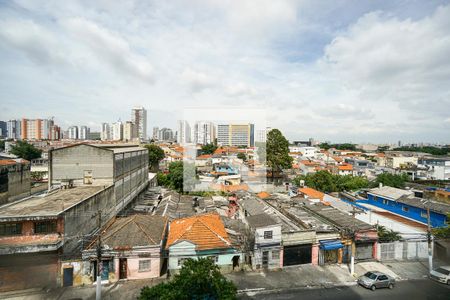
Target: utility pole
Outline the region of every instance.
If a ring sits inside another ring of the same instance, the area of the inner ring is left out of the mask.
[[[101,229],[102,225],[101,216],[101,210],[99,210],[97,214],[98,220],[97,218],[99,231],[98,233],[97,246],[97,275],[96,296],[96,300],[101,300],[101,273],[102,269],[101,265],[102,263],[101,258],[102,254],[101,249],[102,248],[101,241]]]
[[[353,204],[352,209],[352,222],[351,235],[352,239],[351,250],[351,259],[350,272],[352,276],[354,273],[354,261],[355,263],[354,255],[355,250],[356,252],[355,241],[355,229],[354,231],[355,225],[355,218],[356,210],[355,212],[355,207]]]

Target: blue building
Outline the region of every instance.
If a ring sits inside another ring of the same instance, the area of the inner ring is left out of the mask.
[[[430,222],[432,227],[441,227],[446,226],[447,215],[450,211],[450,205],[448,204],[432,201],[426,202],[426,199],[415,197],[413,192],[411,191],[385,186],[385,187],[376,188],[372,189],[367,192],[368,204],[378,207],[421,223],[427,224],[427,208],[430,207]]]

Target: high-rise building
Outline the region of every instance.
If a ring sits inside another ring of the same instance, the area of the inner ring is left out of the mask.
[[[21,139],[21,124],[20,120],[9,120],[7,123],[7,135],[8,139],[14,139],[16,140]]]
[[[143,107],[136,107],[132,109],[131,120],[135,126],[135,134],[134,134],[140,141],[144,141],[147,140],[147,110]]]
[[[6,138],[7,136],[7,123],[3,121],[0,121],[0,138]]]
[[[135,128],[134,124],[130,121],[128,121],[124,123],[123,128],[123,140],[127,141],[131,141],[136,138],[135,133]]]
[[[26,119],[24,118],[20,120],[10,120],[11,124],[12,129],[16,128],[16,133],[14,134],[16,139],[29,140],[36,140],[51,139],[51,129],[54,124],[53,119]],[[18,133],[17,128],[18,128],[17,123],[20,122],[20,133]],[[12,121],[16,121],[14,126]]]
[[[89,139],[89,135],[90,129],[86,126],[80,126],[79,129],[79,139],[81,140],[85,140]]]
[[[170,128],[162,128],[159,132],[158,136],[158,140],[163,141],[169,141],[173,140],[174,137],[173,132]]]
[[[266,129],[262,129],[256,130],[255,142],[260,142],[265,143],[267,140],[267,136],[268,132],[272,129],[269,127],[264,128]]]
[[[61,132],[61,128],[60,127],[56,125],[52,125],[50,128],[50,140],[58,140],[62,138]]]
[[[66,138],[75,140],[79,138],[78,126],[70,126],[68,129],[68,137]]]
[[[216,136],[216,132],[214,123],[210,122],[209,122],[199,121],[201,122],[196,122],[194,130],[194,141],[196,144],[200,144],[204,145],[212,143],[214,143]]]
[[[152,139],[155,140],[157,140],[159,135],[159,127],[153,127],[152,135]]]
[[[178,121],[177,142],[180,144],[192,143],[191,142],[191,128],[188,122],[184,120],[179,120],[181,121]]]
[[[117,122],[112,124],[112,140],[118,141],[116,140],[122,140],[123,138],[123,123],[120,121]]]
[[[107,123],[102,123],[101,126],[101,140],[105,141],[106,140],[110,140],[111,138],[111,132],[110,125]]]
[[[254,146],[254,124],[219,124],[218,127],[218,133],[217,140],[219,145],[226,146],[244,146],[249,147]]]

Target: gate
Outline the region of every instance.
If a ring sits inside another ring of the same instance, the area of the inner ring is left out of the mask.
[[[296,265],[303,264],[307,264],[311,263],[312,259],[312,244],[306,244],[308,245],[304,245],[286,246],[284,247],[283,256],[283,265],[286,266]]]
[[[369,259],[373,258],[373,243],[357,243],[356,246],[356,259],[361,260]]]

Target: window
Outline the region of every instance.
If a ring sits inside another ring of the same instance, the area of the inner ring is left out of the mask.
[[[424,218],[428,218],[427,212],[425,211],[421,211],[421,217]]]
[[[280,257],[280,251],[276,250],[273,250],[272,253],[272,259],[279,259]]]
[[[56,231],[56,221],[51,221],[49,222],[39,222],[35,223],[35,233],[55,233]]]
[[[272,239],[273,235],[272,231],[264,231],[264,239]]]
[[[378,278],[378,280],[382,281],[383,280],[388,280],[388,277],[385,275],[380,275]]]
[[[21,235],[22,233],[22,224],[20,223],[7,223],[5,224],[0,224],[0,236]]]
[[[388,200],[384,199],[383,202],[384,205],[388,205]]]
[[[151,267],[151,260],[147,259],[148,260],[139,260],[139,272],[150,271]]]
[[[213,261],[213,262],[218,263],[218,256],[209,256],[207,257]]]
[[[409,208],[405,206],[402,206],[402,211],[407,212],[409,211]]]

